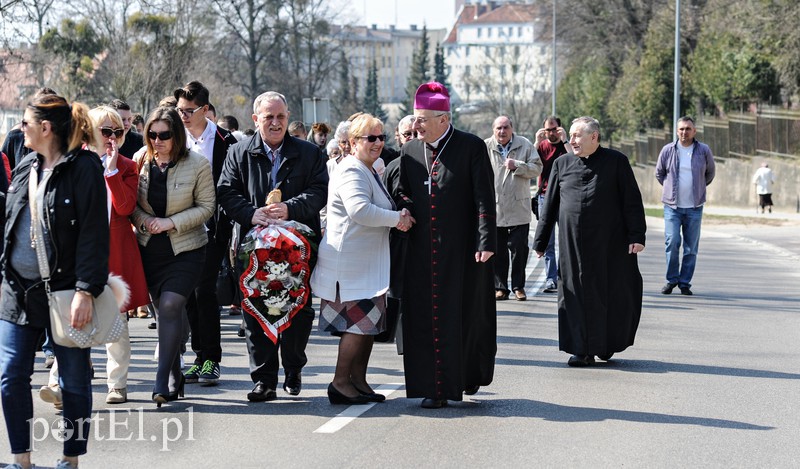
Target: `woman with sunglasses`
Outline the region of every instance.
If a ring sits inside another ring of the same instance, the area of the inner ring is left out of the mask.
[[[110,204],[110,238],[109,271],[123,278],[130,288],[131,293],[129,302],[122,306],[122,311],[134,310],[150,303],[149,295],[136,239],[131,227],[129,217],[135,209],[137,200],[138,176],[135,162],[118,152],[125,142],[125,133],[121,116],[110,106],[100,106],[89,111],[98,144],[97,150],[104,168],[104,176]],[[105,403],[114,404],[127,402],[127,378],[130,361],[130,344],[128,334],[126,330],[120,341],[106,345],[107,353],[107,378],[108,392]]]
[[[18,469],[31,467],[31,439],[30,424],[33,414],[31,379],[36,349],[43,331],[50,327],[48,300],[36,255],[44,255],[48,261],[51,275],[49,282],[51,290],[76,290],[71,306],[71,327],[81,328],[91,320],[93,299],[103,291],[108,275],[109,230],[105,187],[100,162],[95,154],[81,148],[85,142],[92,143],[94,138],[87,107],[79,103],[70,104],[62,97],[55,95],[39,95],[27,106],[22,124],[25,145],[33,151],[18,162],[7,196],[4,244],[2,292],[0,296],[0,388],[4,415],[14,463],[7,467]],[[55,466],[60,469],[78,468],[78,457],[86,453],[89,436],[92,401],[90,365],[90,349],[64,347],[54,343],[53,348],[60,366],[59,382],[63,399],[63,457]],[[40,225],[46,253],[37,252],[31,246],[35,218]],[[36,183],[33,199],[29,197],[29,179]]]
[[[353,119],[348,132],[353,155],[342,159],[330,178],[327,207],[328,227],[319,246],[319,257],[311,279],[312,290],[321,298],[319,329],[341,335],[334,378],[327,390],[330,404],[358,404],[383,401],[386,396],[374,392],[366,380],[366,373],[375,335],[383,331],[385,326],[385,295],[389,286],[389,227],[408,230],[414,221],[407,210],[398,212],[373,166],[383,149],[385,138],[382,121],[368,114],[363,114]]]
[[[215,205],[215,193],[209,161],[202,155],[187,149],[185,128],[177,111],[169,107],[159,107],[151,113],[145,126],[145,151],[135,156],[139,171],[138,203],[131,218],[136,229],[146,278],[150,294],[158,311],[158,366],[152,399],[158,406],[183,396],[184,379],[180,369],[180,351],[185,319],[184,309],[187,299],[198,283],[204,265],[207,240],[204,224],[212,215]]]

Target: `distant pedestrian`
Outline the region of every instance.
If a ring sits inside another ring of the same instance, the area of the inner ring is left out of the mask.
[[[555,160],[569,151],[566,145],[568,138],[559,118],[555,116],[548,116],[543,123],[543,127],[536,132],[535,146],[542,163],[542,170],[538,182],[538,193],[535,201],[538,215],[542,212],[550,174]],[[557,293],[558,267],[555,250],[555,236],[551,235],[549,243],[544,252],[545,283],[543,293]]]
[[[288,127],[288,132],[290,136],[303,140],[306,140],[308,135],[305,125],[302,121],[292,121]]]
[[[507,116],[498,116],[493,123],[493,136],[485,140],[486,145],[493,171],[496,196],[496,223],[498,252],[495,257],[495,270],[494,279],[496,300],[507,300],[512,290],[516,300],[523,301],[527,299],[525,291],[526,267],[529,250],[528,239],[532,214],[529,206],[531,181],[541,173],[542,163],[532,144],[527,138],[514,133],[512,120]],[[508,287],[509,261],[509,251],[511,271],[511,291]]]
[[[761,164],[761,166],[755,173],[753,177],[753,183],[756,187],[756,192],[759,199],[759,205],[762,214],[766,207],[771,214],[773,205],[772,196],[772,185],[776,182],[773,171],[769,168],[767,162]]]
[[[662,200],[664,207],[666,258],[667,267],[666,278],[667,283],[661,289],[661,294],[670,294],[677,285],[682,295],[692,295],[691,282],[695,268],[700,236],[703,208],[706,198],[706,186],[711,183],[715,175],[715,164],[712,153],[709,147],[695,139],[696,131],[694,120],[687,115],[677,121],[677,140],[664,146],[660,152],[655,173],[656,178],[663,187]],[[683,254],[679,263],[679,249],[683,243]]]
[[[641,314],[642,300],[642,280],[636,255],[644,249],[646,226],[641,194],[626,155],[600,146],[600,129],[598,121],[590,117],[582,117],[574,120],[570,129],[570,144],[573,152],[558,158],[553,166],[544,207],[535,233],[534,248],[539,258],[543,256],[556,221],[559,225],[561,287],[558,293],[559,349],[573,355],[568,361],[568,366],[585,366],[595,363],[595,356],[608,361],[613,354],[624,350],[633,344]]]

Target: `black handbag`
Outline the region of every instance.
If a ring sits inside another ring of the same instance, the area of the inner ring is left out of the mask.
[[[225,306],[236,304],[237,300],[238,280],[233,268],[227,256],[226,255],[219,270],[216,285],[216,293],[218,305]]]

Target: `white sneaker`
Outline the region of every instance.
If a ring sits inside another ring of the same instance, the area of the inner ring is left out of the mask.
[[[55,469],[77,469],[78,467],[77,465],[73,465],[73,464],[67,461],[62,460],[58,460]]]
[[[41,399],[45,402],[52,403],[55,407],[57,409],[61,410],[63,406],[62,398],[62,394],[59,385],[53,385],[51,386],[42,386],[39,391],[39,395]]]
[[[106,404],[119,404],[127,402],[127,392],[126,388],[113,388],[109,390],[106,399]]]

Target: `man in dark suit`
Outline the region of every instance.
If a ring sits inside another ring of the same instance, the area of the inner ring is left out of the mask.
[[[186,383],[200,383],[205,386],[212,386],[217,384],[220,378],[220,363],[222,355],[219,307],[216,296],[216,280],[229,244],[231,232],[231,222],[217,206],[214,216],[206,222],[209,241],[206,247],[206,259],[202,277],[194,293],[187,302],[187,312],[191,333],[191,346],[196,355],[194,363],[185,373]],[[180,115],[186,130],[188,148],[205,156],[210,162],[215,187],[219,179],[228,148],[238,142],[230,133],[220,128],[205,116],[209,105],[209,90],[197,81],[193,81],[175,90],[174,96],[177,101],[176,109]]]
[[[123,125],[125,132],[125,142],[119,149],[120,154],[132,159],[135,153],[144,146],[143,136],[132,129],[133,114],[130,107],[125,101],[119,99],[115,99],[108,104],[116,110],[122,119]]]
[[[255,225],[267,225],[270,219],[295,220],[308,226],[315,233],[310,242],[318,243],[321,237],[319,213],[327,200],[328,175],[325,162],[319,149],[315,144],[292,137],[288,134],[289,113],[285,96],[270,90],[255,99],[253,119],[257,130],[255,134],[230,148],[217,188],[218,201],[227,214],[240,226],[240,236],[244,235]],[[270,401],[277,398],[276,390],[278,381],[279,350],[285,373],[284,390],[292,396],[301,392],[301,371],[307,362],[305,350],[311,330],[314,313],[309,299],[302,309],[292,318],[290,326],[280,333],[275,344],[267,337],[257,319],[249,314],[245,314],[246,340],[250,358],[250,374],[255,386],[247,396],[249,401]],[[269,193],[279,186],[282,201],[265,205]],[[315,265],[313,256],[309,265]]]

